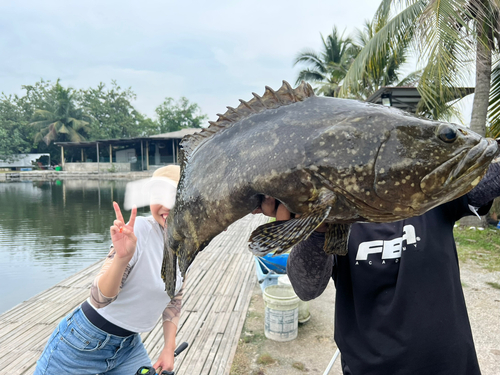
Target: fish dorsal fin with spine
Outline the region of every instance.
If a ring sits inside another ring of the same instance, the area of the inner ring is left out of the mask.
[[[260,113],[268,109],[273,109],[302,101],[309,97],[315,96],[314,91],[310,85],[303,81],[297,88],[293,89],[288,82],[284,81],[281,87],[277,92],[266,85],[263,97],[253,93],[254,98],[248,101],[240,100],[240,104],[237,108],[227,107],[229,109],[223,114],[217,114],[218,120],[209,122],[210,126],[197,133],[184,136],[181,142],[181,151],[180,155],[181,161],[181,170],[195,149],[215,134],[225,130],[230,127],[235,123],[254,114]]]

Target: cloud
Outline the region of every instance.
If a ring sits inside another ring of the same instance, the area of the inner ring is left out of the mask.
[[[0,60],[0,91],[22,94],[21,85],[32,84],[41,78],[54,81],[60,77],[62,84],[78,88],[85,88],[115,79],[123,87],[131,87],[137,93],[136,109],[153,118],[155,108],[168,96],[176,98],[183,96],[198,104],[211,120],[217,112],[224,112],[227,105],[236,106],[239,98],[250,99],[252,91],[263,94],[265,84],[278,89],[283,78],[293,84],[299,68],[292,66],[295,55],[305,48],[321,49],[320,33],[327,36],[335,25],[341,30],[351,31],[356,27],[361,27],[363,20],[372,17],[378,5],[374,0],[359,0],[348,2],[311,0],[307,2],[295,0],[253,1],[168,1],[90,0],[83,2],[56,0],[37,1],[29,0],[21,2],[0,2],[0,49],[6,58]]]

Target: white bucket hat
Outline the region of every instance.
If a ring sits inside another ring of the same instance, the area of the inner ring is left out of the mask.
[[[180,178],[180,167],[177,165],[169,165],[158,169],[154,172],[152,178],[144,179],[127,183],[125,197],[124,208],[129,211],[133,206],[140,207],[147,206],[151,204],[159,204],[169,209],[173,207],[175,203],[175,198],[177,186]]]

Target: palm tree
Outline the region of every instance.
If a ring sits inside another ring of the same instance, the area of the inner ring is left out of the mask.
[[[498,64],[496,72],[493,76],[494,80],[492,83],[492,56],[494,52],[498,53],[500,50],[500,0],[471,0],[469,6],[471,17],[473,17],[476,34],[476,84],[474,100],[471,118],[471,129],[483,135],[486,133],[486,122],[488,111],[491,88],[500,86],[500,76],[497,74],[498,70]],[[493,102],[493,106],[489,110],[493,112],[498,112],[499,108],[498,103]]]
[[[350,91],[350,95],[359,99],[365,99],[382,87],[393,85],[399,82],[399,85],[412,85],[420,76],[420,72],[414,72],[402,79],[400,77],[400,70],[407,59],[409,45],[402,43],[396,46],[389,45],[384,52],[371,56],[366,65],[360,77],[360,83],[356,90]],[[386,25],[388,19],[387,15],[383,16],[378,15],[371,21],[366,21],[363,29],[357,31],[357,37],[355,38],[354,45],[358,52],[362,50],[378,32],[381,29]]]
[[[349,37],[344,38],[343,34],[339,35],[336,27],[333,27],[332,33],[325,38],[321,35],[323,46],[323,51],[317,54],[314,50],[308,49],[304,50],[298,54],[294,62],[294,66],[298,64],[307,64],[309,68],[304,69],[299,72],[296,82],[298,84],[303,81],[307,81],[318,85],[317,92],[329,96],[336,96],[339,90],[339,86],[347,71],[357,52],[356,48],[353,46],[352,41]]]
[[[43,140],[48,145],[59,137],[64,134],[66,138],[73,142],[80,142],[85,140],[84,133],[90,132],[89,121],[84,120],[85,117],[81,109],[77,109],[75,105],[75,91],[70,88],[65,89],[60,84],[58,80],[51,91],[51,97],[46,98],[42,108],[36,109],[33,116],[33,121],[29,124],[39,129],[35,136],[35,143],[37,144]]]
[[[420,112],[436,119],[453,113],[449,102],[459,94],[456,88],[467,85],[472,61],[476,61],[476,91],[471,120],[471,128],[481,134],[485,133],[486,114],[490,89],[491,55],[495,39],[498,40],[500,0],[382,0],[375,17],[382,18],[391,16],[384,27],[379,30],[360,52],[347,73],[340,94],[348,97],[350,91],[356,91],[362,82],[362,76],[372,57],[386,53],[388,49],[396,46],[413,44],[415,49],[419,52],[420,61],[425,62],[421,77],[417,88],[422,98],[419,107]]]

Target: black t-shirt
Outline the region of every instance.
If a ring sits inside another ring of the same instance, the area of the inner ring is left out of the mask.
[[[457,254],[453,234],[453,227],[456,221],[470,212],[466,196],[440,206],[420,216],[393,223],[376,224],[372,223],[359,223],[353,224],[349,242],[349,251],[347,257],[337,256],[333,270],[333,278],[336,284],[335,339],[345,361],[353,375],[473,375],[480,374],[460,279]]]

